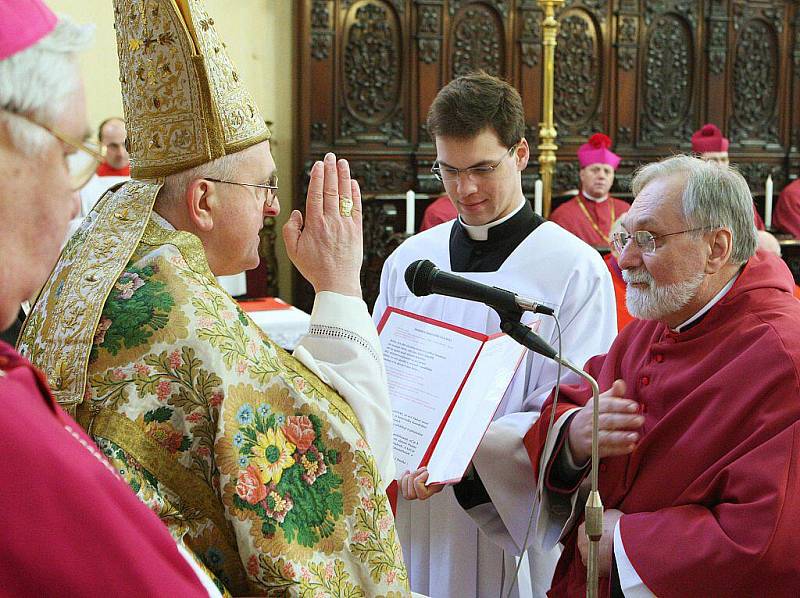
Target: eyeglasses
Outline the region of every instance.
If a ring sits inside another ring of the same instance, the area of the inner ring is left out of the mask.
[[[653,254],[656,250],[656,240],[670,236],[705,230],[712,230],[717,227],[708,226],[659,235],[654,235],[648,231],[636,231],[631,234],[624,232],[620,232],[614,233],[611,237],[612,244],[617,251],[621,253],[631,239],[640,251],[647,254]]]
[[[439,181],[448,182],[458,179],[459,175],[463,173],[470,177],[481,178],[491,176],[503,161],[507,157],[515,151],[519,144],[516,144],[507,150],[505,154],[496,162],[492,164],[483,165],[460,169],[448,166],[440,165],[438,161],[434,162],[431,171]]]
[[[256,184],[236,182],[204,177],[204,180],[213,182],[237,185],[256,188],[260,188],[268,190],[266,202],[268,207],[271,207],[277,194],[278,188],[278,176],[274,173],[268,180],[267,184]]]
[[[60,142],[80,152],[80,159],[65,159],[65,164],[69,175],[71,190],[77,191],[84,187],[93,176],[98,166],[104,159],[101,153],[89,146],[85,142],[76,140],[53,127],[39,122],[23,114],[7,110],[3,111],[23,119],[32,124],[46,131]]]

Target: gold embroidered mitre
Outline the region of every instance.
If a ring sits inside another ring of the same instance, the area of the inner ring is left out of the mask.
[[[270,138],[270,133],[250,93],[245,88],[201,0],[114,0],[115,22],[123,99],[131,162],[131,176],[136,179],[151,179],[173,174],[247,148]]]

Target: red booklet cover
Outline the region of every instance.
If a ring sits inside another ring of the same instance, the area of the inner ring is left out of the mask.
[[[279,298],[273,297],[260,298],[240,301],[239,304],[243,311],[248,312],[291,309],[292,306]]]

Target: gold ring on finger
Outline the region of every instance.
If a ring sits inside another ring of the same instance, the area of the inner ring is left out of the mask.
[[[352,213],[353,206],[353,202],[352,198],[340,195],[339,198],[339,208],[341,216],[346,217],[351,217]]]

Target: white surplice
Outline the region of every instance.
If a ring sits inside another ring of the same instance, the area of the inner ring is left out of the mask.
[[[543,357],[529,354],[520,366],[472,462],[492,501],[466,511],[460,507],[450,487],[425,502],[398,500],[397,526],[413,590],[438,598],[499,597],[507,594],[517,555],[521,554],[537,485],[522,438],[537,418],[541,405],[557,380],[557,364]],[[616,334],[615,299],[609,273],[597,251],[553,223],[546,222],[534,229],[495,272],[459,272],[466,278],[513,291],[554,308],[561,324],[563,355],[581,366],[589,357],[606,352]],[[386,261],[381,278],[380,293],[372,315],[377,323],[389,305],[487,334],[499,332],[499,317],[492,309],[478,303],[435,295],[416,297],[409,290],[403,277],[408,264],[418,259],[431,259],[441,270],[450,272],[449,243],[451,227],[460,224],[449,222],[423,232],[405,241]],[[559,550],[541,551],[533,541],[536,534],[530,533],[527,558],[512,596],[542,596],[549,587]],[[557,348],[555,322],[550,316],[526,314],[522,321],[532,325],[544,339]],[[562,371],[562,380],[573,379],[566,371]]]

